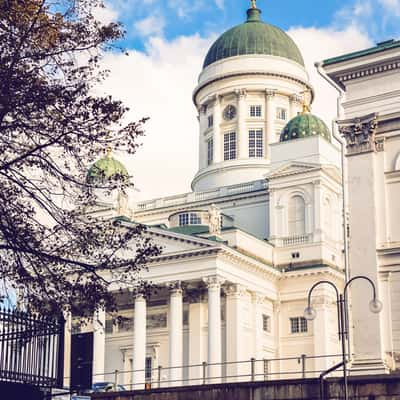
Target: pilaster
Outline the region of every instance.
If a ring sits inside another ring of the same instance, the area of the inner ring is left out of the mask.
[[[218,163],[222,161],[222,148],[221,125],[221,98],[219,94],[216,93],[214,103],[214,114],[213,135],[214,157],[214,163]]]
[[[274,142],[275,128],[275,109],[274,100],[277,90],[273,89],[266,89],[265,94],[266,98],[265,127],[265,155],[268,160],[271,160],[271,155],[270,144]]]
[[[339,121],[339,131],[344,136],[347,146],[348,178],[349,216],[350,233],[349,252],[349,263],[352,276],[365,275],[373,281],[378,290],[379,298],[377,245],[378,227],[377,215],[378,208],[376,186],[376,182],[384,177],[377,175],[376,162],[376,153],[380,151],[382,147],[376,142],[377,114],[370,114],[365,116],[349,120]],[[370,289],[362,282],[351,285],[351,298],[353,322],[353,349],[354,353],[353,374],[375,374],[386,371],[386,367],[383,357],[383,340],[380,320],[382,316],[370,312],[365,296],[372,296]]]
[[[246,128],[246,122],[247,110],[246,99],[247,93],[245,89],[235,90],[237,97],[238,110],[237,127],[238,149],[238,159],[244,159],[249,158],[248,149],[248,134]]]

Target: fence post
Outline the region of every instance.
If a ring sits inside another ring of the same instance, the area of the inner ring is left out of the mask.
[[[162,367],[160,364],[158,367],[158,377],[157,375],[158,388],[161,388],[161,377]]]
[[[64,315],[61,315],[58,321],[59,325],[58,350],[57,348],[58,357],[57,362],[58,360],[57,367],[57,386],[59,387],[63,387],[64,375],[64,367],[65,337],[65,322],[66,322],[63,316]]]
[[[207,384],[206,383],[206,376],[207,366],[207,362],[203,361],[202,365],[203,369],[202,367],[203,375],[203,385]]]
[[[266,359],[264,359],[263,362],[264,381],[268,380],[269,370],[269,361]]]
[[[303,379],[306,378],[306,357],[308,357],[304,354],[301,355],[302,372],[302,377]]]
[[[252,358],[251,359],[251,380],[252,382],[255,381],[255,363],[256,361],[254,357]]]
[[[114,375],[114,390],[117,391],[118,380],[118,376],[119,372],[118,370],[115,370]]]

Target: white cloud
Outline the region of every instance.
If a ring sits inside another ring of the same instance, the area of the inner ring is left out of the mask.
[[[148,17],[136,22],[134,25],[135,32],[136,30],[140,36],[162,36],[164,32],[165,24],[165,19],[161,16],[156,16],[152,15]]]
[[[130,117],[133,121],[145,116],[152,118],[145,126],[146,136],[143,140],[143,145],[133,157],[118,156],[126,165],[137,187],[142,192],[137,194],[137,198],[148,198],[190,191],[190,182],[197,170],[198,162],[198,135],[197,112],[192,102],[192,94],[204,56],[213,38],[203,38],[196,35],[188,37],[180,37],[170,42],[160,38],[151,38],[148,43],[146,52],[130,51],[129,57],[122,54],[108,54],[104,60],[104,67],[110,70],[110,76],[101,88],[106,92],[110,93],[131,108]]]
[[[400,17],[400,0],[379,0],[379,3],[383,6],[386,11],[387,12],[391,14],[396,17]]]
[[[118,18],[118,12],[110,6],[106,4],[104,7],[97,7],[93,9],[93,14],[96,19],[106,25],[117,20]]]
[[[329,124],[336,115],[336,106],[337,92],[318,74],[314,64],[325,59],[369,47],[373,45],[367,35],[354,26],[350,26],[340,31],[334,28],[308,28],[298,27],[290,29],[288,33],[295,41],[299,47],[303,55],[308,72],[310,76],[310,80],[315,90],[316,94],[315,101],[313,105],[313,113],[320,116]]]

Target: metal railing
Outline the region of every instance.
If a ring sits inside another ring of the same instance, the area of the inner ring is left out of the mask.
[[[24,383],[44,388],[63,387],[64,342],[64,318],[55,319],[13,310],[6,310],[0,309],[0,381]]]
[[[336,364],[340,358],[339,354],[323,356],[308,356],[303,354],[296,357],[261,359],[252,358],[248,360],[231,362],[211,363],[204,362],[197,364],[185,365],[174,367],[165,367],[159,366],[151,369],[123,371],[116,370],[93,376],[95,382],[103,381],[113,383],[116,387],[121,384],[128,390],[156,389],[170,387],[241,382],[252,382],[273,380],[294,379],[317,378],[330,367]],[[217,368],[221,373],[215,373]]]

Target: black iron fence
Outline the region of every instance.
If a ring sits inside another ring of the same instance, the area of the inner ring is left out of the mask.
[[[24,383],[44,388],[61,388],[63,384],[64,342],[64,318],[51,318],[14,310],[0,309],[0,381]]]

